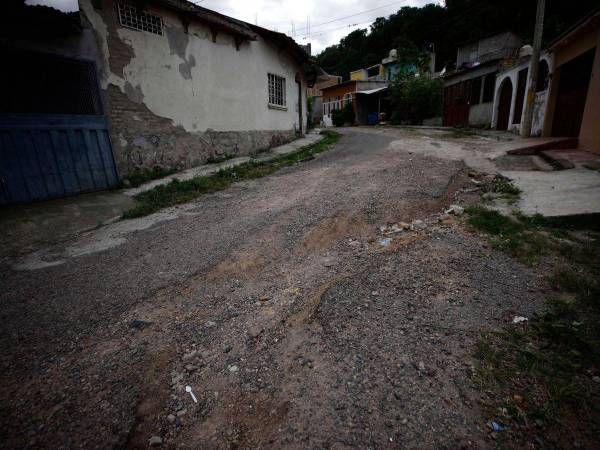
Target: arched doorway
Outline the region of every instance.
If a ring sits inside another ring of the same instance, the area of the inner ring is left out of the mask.
[[[498,109],[498,116],[497,125],[496,129],[504,131],[508,129],[511,108],[513,87],[510,78],[507,77],[502,83],[500,89]]]

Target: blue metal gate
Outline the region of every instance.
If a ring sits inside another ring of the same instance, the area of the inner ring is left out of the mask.
[[[16,203],[47,199],[109,188],[119,184],[109,136],[106,117],[86,115],[77,116],[23,115],[1,115],[0,120],[0,204]]]
[[[95,63],[91,61],[20,49],[0,46],[0,50],[10,63],[5,70],[0,71],[0,204],[18,203],[60,197],[114,187],[119,183],[108,131],[108,122],[103,110]]]

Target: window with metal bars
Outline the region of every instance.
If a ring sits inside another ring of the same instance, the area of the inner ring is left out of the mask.
[[[275,107],[282,108],[286,108],[286,79],[283,77],[268,73],[268,104]]]
[[[134,6],[119,2],[118,7],[119,20],[121,25],[126,27],[163,36],[162,21],[161,17],[144,11],[140,11]]]

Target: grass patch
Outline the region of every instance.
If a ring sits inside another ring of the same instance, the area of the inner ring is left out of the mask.
[[[480,206],[467,208],[466,212],[469,214],[468,223],[475,228],[488,234],[492,235],[491,243],[493,247],[506,251],[522,262],[531,265],[536,265],[542,255],[547,253],[548,249],[554,245],[545,233],[535,232],[540,230],[534,219],[528,220],[521,220],[517,217],[508,217],[496,211]]]
[[[500,193],[510,195],[518,195],[522,192],[518,187],[514,186],[509,180],[505,178],[500,176],[496,176],[491,180],[487,180],[482,184],[482,188],[483,192],[487,192]]]
[[[470,129],[463,127],[455,127],[450,130],[450,132],[442,135],[443,138],[460,139],[469,138],[473,138],[477,136],[476,132]]]
[[[484,334],[477,345],[475,352],[477,363],[474,380],[482,392],[482,405],[490,418],[507,426],[500,439],[510,447],[561,448],[572,448],[575,441],[583,448],[598,448],[600,444],[600,383],[593,379],[600,376],[600,235],[593,231],[599,225],[563,219],[547,219],[540,216],[526,216],[519,214],[509,217],[479,206],[467,209],[471,226],[489,234],[493,245],[506,251],[520,260],[531,263],[544,257],[544,265],[551,274],[547,278],[555,292],[547,299],[545,310],[524,324],[507,326],[503,331]]]
[[[513,204],[517,202],[521,194],[521,190],[504,177],[500,176],[497,176],[492,179],[484,181],[481,185],[481,189],[485,194],[489,194],[502,199],[506,200],[508,204]]]
[[[273,173],[285,167],[314,158],[315,155],[324,151],[332,144],[338,141],[341,136],[337,133],[329,130],[325,130],[320,133],[325,136],[321,141],[302,148],[296,152],[288,154],[267,162],[253,160],[235,167],[220,170],[215,174],[210,176],[196,177],[189,180],[181,181],[176,179],[169,183],[139,194],[135,197],[137,205],[123,214],[123,218],[128,219],[148,215],[164,208],[188,202],[202,195],[226,189],[233,183],[239,181],[259,178]]]
[[[230,154],[226,154],[210,156],[207,160],[207,164],[217,164],[234,158],[235,156]]]
[[[126,178],[128,183],[128,187],[138,187],[146,182],[165,177],[174,173],[178,170],[176,169],[170,169],[157,166],[150,169],[144,169],[135,171]]]

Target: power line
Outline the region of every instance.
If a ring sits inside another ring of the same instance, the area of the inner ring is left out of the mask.
[[[406,3],[410,0],[400,0],[377,7],[366,10],[346,16],[334,19],[314,25],[311,24],[311,30],[317,27],[353,17],[368,13],[374,11],[382,9],[395,5],[400,4]],[[301,31],[305,31],[308,27],[303,27],[305,28],[296,29],[295,32]]]
[[[326,30],[323,30],[317,33],[311,33],[311,38],[316,36],[320,36],[327,33],[341,29],[348,28],[355,26],[357,26],[371,23],[374,20],[370,20],[368,21],[351,24],[349,24]],[[299,38],[303,39],[306,39],[308,35],[304,35]]]
[[[460,16],[452,17],[438,25],[448,25],[460,22],[460,21],[464,20],[464,14],[469,13],[475,10],[483,8],[486,5],[482,3],[475,3],[470,6],[462,12]],[[367,21],[351,24],[346,25],[322,31],[318,33],[311,33],[311,37],[318,36],[334,31],[348,27],[357,26],[374,22],[375,19]],[[304,39],[308,36],[303,35],[299,38]]]

